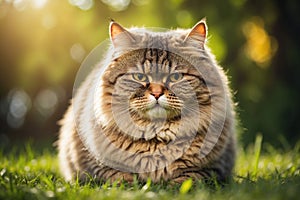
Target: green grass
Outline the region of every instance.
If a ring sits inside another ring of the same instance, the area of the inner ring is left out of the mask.
[[[160,184],[153,184],[150,180],[145,184],[140,184],[137,181],[131,185],[124,183],[120,184],[96,183],[92,180],[88,183],[82,186],[78,182],[70,183],[65,182],[59,173],[56,152],[53,148],[49,147],[41,151],[36,150],[30,145],[25,145],[25,147],[15,147],[8,151],[0,150],[0,199],[101,199],[105,199],[109,200],[116,199],[120,200],[125,199],[167,199],[220,199],[242,200],[247,199],[251,200],[266,199],[299,199],[300,193],[300,144],[287,150],[277,150],[269,145],[261,145],[261,138],[259,135],[254,144],[249,146],[246,150],[239,150],[239,154],[233,179],[223,187],[216,184],[214,187],[206,185],[200,182],[193,183],[190,179],[180,185],[172,185],[164,183]]]

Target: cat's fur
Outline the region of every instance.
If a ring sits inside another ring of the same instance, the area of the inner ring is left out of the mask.
[[[102,180],[121,180],[132,181],[134,175],[141,181],[145,181],[150,177],[153,182],[168,181],[181,182],[188,178],[203,179],[214,176],[221,182],[230,176],[235,160],[235,114],[227,79],[223,71],[216,63],[214,58],[205,44],[207,35],[207,29],[205,21],[201,21],[189,30],[173,30],[166,32],[155,33],[144,29],[125,29],[113,21],[110,26],[110,35],[112,44],[105,58],[95,68],[80,87],[62,121],[58,144],[59,148],[59,159],[61,171],[67,180],[72,180],[77,176],[82,180],[89,176]]]

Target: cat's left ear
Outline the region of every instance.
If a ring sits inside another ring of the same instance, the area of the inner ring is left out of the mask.
[[[186,42],[188,40],[193,40],[197,42],[198,42],[202,49],[203,47],[204,49],[204,45],[206,41],[207,35],[207,28],[206,21],[207,20],[203,19],[197,23],[186,36],[184,40]]]
[[[135,40],[132,34],[124,28],[119,24],[113,21],[111,21],[109,28],[109,30],[110,38],[112,42],[115,47],[122,44],[124,45],[128,45],[132,44]]]

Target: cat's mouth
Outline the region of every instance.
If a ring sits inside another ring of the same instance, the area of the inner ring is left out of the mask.
[[[150,100],[147,106],[147,110],[156,109],[161,109],[168,110],[170,109],[168,104],[166,100],[162,100],[163,98],[164,97],[160,98],[156,100]]]
[[[166,119],[168,115],[168,110],[161,105],[157,102],[155,104],[150,106],[146,111],[146,113],[150,119]]]
[[[131,103],[132,109],[133,107],[132,111],[134,111],[133,115],[134,117],[134,113],[145,119],[156,120],[165,120],[169,119],[176,118],[181,115],[181,102],[177,101],[173,100],[175,99],[168,100],[166,96],[164,95],[163,95],[157,99],[156,98],[148,97],[140,98],[142,97],[136,98],[135,97]]]
[[[156,101],[151,102],[147,107],[146,111],[145,109],[145,114],[151,119],[169,119],[177,116],[180,115],[180,110],[175,109],[177,110],[171,108],[169,105],[164,102],[156,100]]]

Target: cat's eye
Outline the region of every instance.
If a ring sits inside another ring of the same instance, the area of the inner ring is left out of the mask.
[[[183,78],[183,74],[181,73],[174,73],[170,75],[169,74],[168,80],[171,82],[176,82],[182,79]]]
[[[134,79],[141,82],[148,82],[148,78],[145,74],[139,73],[134,73],[132,74],[133,78]]]

